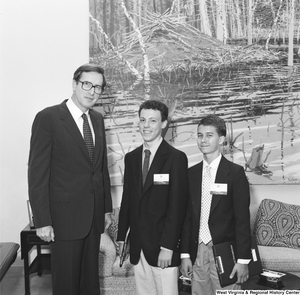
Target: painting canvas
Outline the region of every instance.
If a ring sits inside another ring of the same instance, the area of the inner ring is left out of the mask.
[[[222,153],[230,160],[244,167],[250,184],[300,184],[300,51],[299,47],[300,13],[299,0],[280,1],[276,0],[267,1],[263,0],[151,0],[147,1],[135,0],[120,1],[90,0],[90,61],[101,65],[105,70],[108,86],[95,107],[99,111],[104,115],[108,148],[108,158],[112,185],[122,185],[125,154],[143,143],[138,128],[138,108],[145,99],[155,99],[165,102],[169,108],[168,124],[162,136],[172,145],[186,153],[190,167],[203,159],[197,145],[197,126],[201,118],[208,114],[215,114],[223,118],[227,125],[226,143],[222,148]]]

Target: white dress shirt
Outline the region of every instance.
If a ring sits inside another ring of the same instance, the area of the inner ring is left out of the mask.
[[[66,103],[67,106],[72,116],[78,127],[78,128],[84,138],[83,131],[83,120],[82,116],[83,112],[75,105],[72,99],[69,99]],[[88,119],[89,124],[92,134],[94,144],[95,146],[95,136],[93,127],[89,113],[89,111],[88,109],[85,113]]]

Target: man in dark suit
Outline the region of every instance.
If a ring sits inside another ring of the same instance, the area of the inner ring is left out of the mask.
[[[53,295],[100,295],[98,269],[98,257],[101,232],[111,224],[112,201],[110,191],[110,182],[107,164],[107,153],[104,122],[101,114],[91,109],[100,96],[106,84],[103,69],[97,65],[85,64],[76,70],[73,77],[73,93],[70,99],[58,105],[46,108],[37,114],[33,123],[30,148],[28,173],[29,195],[37,234],[42,240],[51,242],[51,259]]]
[[[186,155],[168,144],[161,136],[162,130],[167,126],[168,110],[167,105],[155,100],[147,100],[139,107],[139,129],[144,141],[143,145],[125,155],[125,168],[123,194],[119,218],[118,233],[118,241],[124,241],[128,229],[130,228],[130,262],[135,265],[135,274],[137,294],[142,295],[178,295],[178,267],[180,263],[180,236],[187,208],[187,159]],[[148,163],[147,156],[149,150],[151,154]],[[149,170],[146,176],[146,168],[149,163]],[[121,250],[124,244],[120,243]]]
[[[237,248],[236,257],[237,261],[230,276],[237,274],[237,284],[230,285],[225,289],[236,289],[240,288],[238,284],[242,283],[248,279],[248,264],[251,258],[251,251],[250,217],[249,208],[250,200],[249,185],[243,167],[229,161],[221,154],[220,149],[225,141],[226,133],[226,126],[224,120],[214,115],[208,115],[201,120],[198,126],[198,146],[203,155],[203,161],[188,169],[189,189],[189,207],[182,235],[182,256],[181,270],[184,276],[192,277],[192,295],[198,295],[202,294],[209,295],[214,295],[217,289],[221,289],[217,274],[213,255],[212,246],[226,241],[235,240]]]

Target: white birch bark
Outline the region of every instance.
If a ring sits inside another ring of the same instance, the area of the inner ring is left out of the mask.
[[[210,24],[207,12],[206,0],[199,0],[200,8],[201,20],[201,24],[202,32],[210,36],[212,36],[212,34],[209,23]]]
[[[94,18],[91,14],[89,14],[90,18],[97,26],[97,28],[104,37],[106,41],[109,45],[115,54],[123,61],[124,61],[129,68],[132,72],[137,78],[139,80],[143,79],[142,78],[142,77],[136,68],[126,59],[122,56],[122,55],[114,46],[107,35],[102,28],[102,27],[99,21]]]
[[[138,37],[139,42],[143,57],[144,65],[144,80],[146,88],[146,93],[147,99],[150,89],[150,70],[148,57],[145,44],[141,33],[139,29],[136,24],[132,18],[129,14],[126,8],[125,4],[123,0],[120,0],[121,6],[122,7],[125,14],[129,21],[132,25]]]
[[[288,53],[288,66],[293,66],[293,51],[294,47],[293,43],[294,35],[294,10],[295,12],[294,0],[290,0],[289,19],[289,36]]]

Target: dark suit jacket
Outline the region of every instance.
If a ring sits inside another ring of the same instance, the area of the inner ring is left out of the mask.
[[[213,244],[217,244],[235,239],[237,247],[237,259],[251,259],[251,254],[250,250],[251,244],[250,217],[249,209],[250,201],[249,185],[243,168],[240,166],[227,160],[223,155],[222,157],[216,175],[215,183],[223,183],[227,184],[227,195],[223,195],[213,194],[212,199],[209,221],[209,227]],[[202,175],[203,161],[188,169],[189,189],[189,208],[182,236],[182,253],[189,253],[193,264],[197,255],[199,228],[201,209],[201,197]]]
[[[109,175],[107,165],[106,144],[104,123],[102,115],[94,110],[90,110],[90,115],[95,135],[94,164],[91,164],[84,140],[64,100],[62,104],[46,108],[37,114],[33,123],[30,147],[28,174],[29,190],[29,197],[32,208],[36,228],[52,225],[54,229],[55,239],[68,240],[84,238],[88,233],[91,226],[94,214],[96,218],[99,231],[104,232],[104,213],[111,212],[112,206]]]
[[[179,248],[181,231],[185,217],[187,205],[187,158],[185,154],[171,146],[167,142],[163,140],[156,153],[151,165],[143,189],[142,182],[142,156],[143,146],[139,147],[125,156],[125,165],[124,184],[122,200],[119,218],[118,233],[118,241],[124,241],[126,233],[129,227],[131,231],[130,240],[130,259],[132,264],[137,264],[140,258],[141,248],[148,263],[153,266],[157,266],[158,257],[161,246],[173,250],[172,266],[177,266],[180,262],[180,252]],[[165,185],[158,185],[153,183],[154,174],[169,174],[169,184]]]

